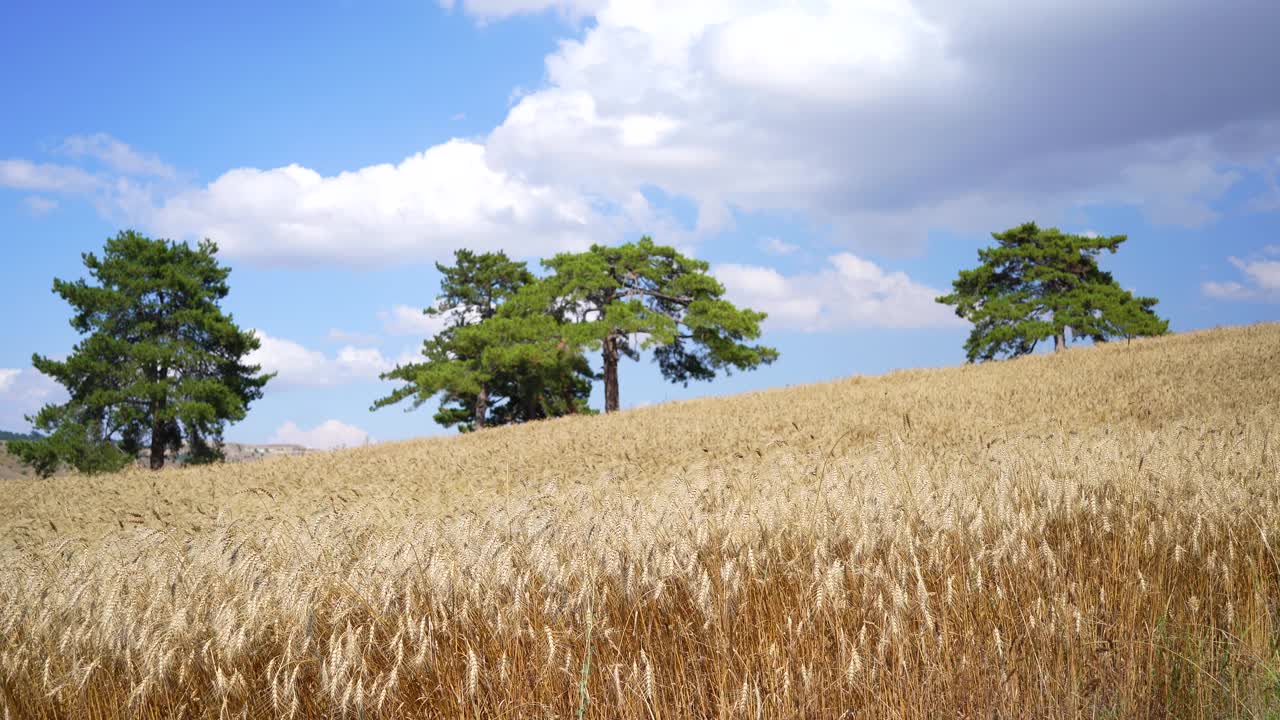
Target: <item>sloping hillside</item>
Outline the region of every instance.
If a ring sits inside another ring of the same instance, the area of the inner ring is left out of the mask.
[[[912,371],[641,408],[610,416],[567,418],[461,436],[392,443],[305,457],[267,460],[259,464],[173,470],[156,477],[145,470],[98,478],[72,477],[12,484],[0,517],[0,538],[10,547],[50,536],[48,518],[69,532],[95,537],[124,523],[160,529],[207,527],[215,514],[242,522],[313,514],[385,500],[381,512],[406,515],[488,507],[496,495],[601,482],[639,494],[677,479],[703,475],[711,468],[733,476],[769,475],[782,461],[825,471],[864,456],[877,439],[897,438],[911,454],[980,460],[992,449],[1011,442],[1095,438],[1117,431],[1170,433],[1189,426],[1230,430],[1276,422],[1280,403],[1280,324],[1200,332],[982,365]]]
[[[4,481],[18,479],[30,479],[35,477],[35,474],[28,468],[7,452],[7,443],[0,441],[0,481]]]
[[[1263,717],[1280,709],[1275,677],[1280,677],[1280,324],[1201,332],[977,366],[910,371],[430,439],[241,465],[6,482],[0,518],[0,701],[14,717],[590,717],[594,718],[1079,717]]]

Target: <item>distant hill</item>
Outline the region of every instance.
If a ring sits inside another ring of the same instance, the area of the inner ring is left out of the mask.
[[[227,463],[252,462],[269,458],[301,456],[320,452],[300,445],[282,444],[250,444],[227,442],[224,448]],[[37,477],[35,473],[7,451],[6,441],[32,439],[43,437],[36,433],[18,433],[7,431],[0,431],[0,481],[6,480]],[[181,460],[176,461],[170,456],[167,467],[179,467],[183,464]],[[147,455],[141,452],[138,464],[145,467]]]
[[[0,430],[0,441],[39,439],[41,436],[36,433],[20,433],[4,430]]]
[[[275,457],[287,457],[311,454],[318,451],[294,444],[249,444],[234,442],[225,442],[223,448],[226,463],[250,462]],[[167,454],[166,467],[179,467],[185,464],[185,459],[190,447],[184,444],[176,457],[171,453]],[[145,467],[149,458],[149,450],[144,449],[139,452],[138,464]]]

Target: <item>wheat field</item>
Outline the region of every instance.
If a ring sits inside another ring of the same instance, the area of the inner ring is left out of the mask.
[[[978,366],[913,371],[576,418],[245,465],[5,482],[0,519],[0,698],[5,718],[991,718],[1280,717],[1280,324],[1200,332]]]

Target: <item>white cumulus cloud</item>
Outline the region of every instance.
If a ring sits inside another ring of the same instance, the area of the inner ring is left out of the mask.
[[[226,255],[263,263],[300,264],[338,263],[369,267],[414,260],[445,258],[457,246],[481,251],[502,249],[518,257],[582,248],[608,230],[608,222],[582,194],[524,181],[516,174],[490,168],[484,145],[455,139],[392,164],[375,165],[328,177],[297,164],[268,170],[241,168],[228,171],[207,186],[172,195],[148,212],[147,223],[162,235],[185,238],[214,237]]]
[[[109,168],[116,176],[21,159],[0,160],[0,186],[36,192],[80,192],[159,236],[217,239],[228,257],[262,264],[372,266],[444,258],[459,246],[533,257],[650,234],[677,246],[732,225],[736,211],[783,211],[860,253],[918,250],[931,230],[982,234],[1030,219],[1062,226],[1069,211],[1088,206],[1131,206],[1156,223],[1201,227],[1219,217],[1225,198],[1246,179],[1263,177],[1271,188],[1246,207],[1274,208],[1276,161],[1280,156],[1280,99],[1269,64],[1280,2],[1205,3],[1200,0],[1035,0],[1012,12],[998,0],[713,0],[441,0],[485,22],[548,9],[594,21],[565,28],[565,37],[546,58],[542,86],[516,92],[505,120],[481,140],[450,140],[398,161],[325,175],[304,166],[230,169],[203,186],[182,188],[172,167],[105,134],[68,137],[58,151]],[[643,199],[646,190],[695,203],[698,218],[691,232]]]
[[[292,444],[315,449],[333,449],[345,447],[356,447],[373,441],[368,433],[360,428],[336,420],[330,419],[310,429],[303,429],[292,421],[287,421],[278,428],[268,441],[269,443]]]
[[[1207,296],[1220,299],[1275,301],[1280,301],[1280,259],[1261,257],[1247,260],[1232,256],[1227,260],[1240,271],[1243,277],[1241,281],[1210,281],[1203,284],[1202,289]],[[1264,255],[1275,256],[1280,255],[1280,246],[1267,245],[1262,251]]]
[[[388,310],[379,311],[378,316],[383,324],[384,331],[392,335],[408,335],[421,336],[425,338],[434,336],[446,327],[447,323],[446,317],[442,315],[429,316],[424,313],[422,308],[417,308],[406,305],[399,304]]]
[[[766,323],[776,328],[811,332],[850,328],[949,328],[963,325],[950,308],[936,303],[935,298],[945,293],[912,280],[903,272],[888,272],[872,262],[849,253],[840,253],[828,258],[828,266],[816,272],[785,276],[773,268],[723,263],[711,271],[725,287],[727,296],[735,303],[769,313]]]
[[[374,379],[380,373],[390,369],[391,365],[377,348],[362,348],[350,346],[345,346],[338,351],[335,364],[344,375],[360,379]]]
[[[33,369],[0,368],[0,429],[15,431],[26,431],[31,427],[24,417],[28,415],[35,415],[45,404],[65,402],[67,396],[65,390],[53,380]]]
[[[1194,226],[1215,220],[1217,203],[1248,169],[1259,173],[1280,151],[1280,94],[1267,92],[1273,80],[1256,58],[1271,56],[1271,28],[1280,25],[1280,3],[1207,4],[1190,0],[1035,2],[1012,14],[994,0],[768,1],[609,0],[594,13],[595,24],[547,57],[547,85],[523,95],[488,139],[489,162],[537,182],[591,188],[614,196],[645,184],[697,201],[700,212],[722,215],[726,205],[746,210],[793,209],[834,228],[833,236],[856,247],[884,250],[918,246],[931,229],[984,233],[1030,218],[1052,225],[1074,206],[1105,204],[1135,206],[1154,222]],[[1185,38],[1200,39],[1190,51]]]
[[[309,386],[316,387],[331,386],[345,383],[376,380],[379,374],[392,368],[393,364],[376,348],[344,346],[333,356],[306,347],[298,342],[269,335],[259,330],[253,330],[260,341],[260,348],[247,355],[246,362],[261,366],[263,371],[277,373],[276,377],[268,384],[268,388]]]

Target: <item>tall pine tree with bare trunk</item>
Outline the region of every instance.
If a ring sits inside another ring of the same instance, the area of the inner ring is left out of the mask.
[[[1115,254],[1127,236],[1097,236],[1064,234],[1055,228],[1041,229],[1034,223],[1026,223],[1001,233],[992,233],[997,245],[979,250],[980,266],[961,271],[951,294],[937,298],[938,302],[955,306],[957,315],[974,323],[965,347],[969,362],[1022,355],[1034,351],[1039,342],[1053,338],[1055,352],[1066,349],[1068,341],[1086,338],[1099,342],[1111,339],[1165,334],[1169,324],[1152,310],[1158,301],[1151,297],[1140,297],[1122,288],[1109,272],[1101,270],[1097,258],[1103,251]]]
[[[587,252],[560,254],[542,263],[552,272],[537,289],[553,298],[554,312],[572,318],[565,342],[601,350],[606,413],[620,409],[618,368],[621,357],[638,359],[640,350],[651,349],[664,377],[673,382],[713,379],[719,371],[748,370],[773,362],[779,355],[774,348],[746,343],[759,337],[765,313],[738,308],[723,298],[724,287],[708,273],[708,263],[682,255],[672,247],[657,245],[648,237],[616,247],[592,246]]]

